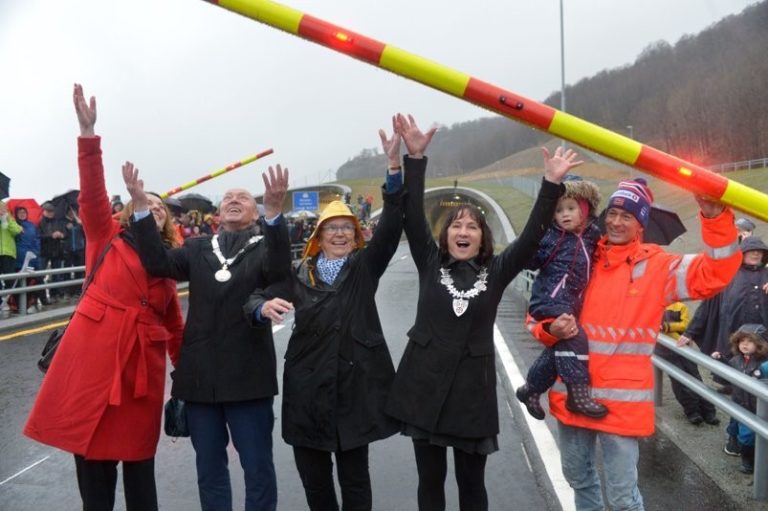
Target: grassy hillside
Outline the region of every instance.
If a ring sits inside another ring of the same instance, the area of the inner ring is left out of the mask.
[[[586,156],[587,163],[577,169],[578,174],[597,183],[601,190],[603,201],[614,191],[619,180],[628,178],[631,171],[634,176],[642,176],[647,180],[654,194],[655,203],[676,211],[689,231],[669,246],[674,252],[696,252],[702,247],[699,233],[698,206],[690,193],[626,166],[612,163],[597,163]],[[499,184],[499,178],[517,175],[537,177],[541,175],[541,156],[538,148],[522,152],[468,175],[457,177],[460,186],[475,188],[486,193],[495,199],[507,213],[516,230],[521,229],[527,219],[533,202],[532,198],[508,186]],[[381,207],[380,188],[382,181],[381,177],[340,181],[353,189],[353,200],[359,194],[365,196],[369,194],[374,197],[374,209]],[[768,169],[728,172],[726,177],[761,191],[768,191]],[[768,242],[768,224],[736,211],[737,217],[746,216],[757,224],[756,234]],[[453,178],[427,180],[427,188],[453,185]]]

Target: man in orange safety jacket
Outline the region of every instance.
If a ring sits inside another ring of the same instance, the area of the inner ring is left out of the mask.
[[[578,320],[587,333],[589,341],[589,371],[593,397],[609,409],[605,418],[595,419],[572,412],[565,386],[558,379],[549,394],[550,411],[558,420],[561,461],[564,475],[575,492],[576,508],[580,511],[604,509],[600,480],[595,467],[595,449],[597,438],[601,443],[607,500],[611,509],[632,510],[645,509],[637,484],[638,438],[651,435],[654,431],[653,373],[651,359],[665,307],[675,301],[707,298],[717,293],[729,283],[741,264],[733,212],[721,204],[698,197],[704,251],[695,255],[668,254],[659,245],[642,243],[643,230],[647,226],[653,197],[644,178],[621,182],[617,191],[609,199],[605,222],[606,232],[596,250],[592,276],[585,293],[583,309]],[[577,327],[576,318],[564,314],[549,323],[536,323],[529,318],[529,330],[545,344],[550,345],[559,339],[571,337]]]

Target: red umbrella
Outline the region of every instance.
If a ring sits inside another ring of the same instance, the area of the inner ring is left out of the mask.
[[[42,214],[42,208],[35,199],[29,198],[21,198],[19,199],[9,199],[7,202],[8,209],[11,214],[14,214],[16,208],[21,207],[25,208],[27,211],[29,221],[37,225],[39,224]]]

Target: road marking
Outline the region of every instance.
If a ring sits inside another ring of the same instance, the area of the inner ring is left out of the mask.
[[[543,462],[544,467],[563,511],[575,510],[573,491],[562,474],[559,449],[552,434],[544,422],[535,419],[527,413],[522,412]],[[494,323],[494,343],[501,362],[514,389],[526,383],[521,370],[514,359],[498,326]]]
[[[54,328],[63,327],[67,325],[69,321],[66,321],[48,324],[37,328],[16,331],[12,333],[0,336],[0,342],[10,340],[16,338],[43,332],[54,329]]]
[[[1,486],[17,477],[41,463],[47,460],[51,456],[49,455],[45,457],[32,464],[13,475],[0,482],[0,486]]]

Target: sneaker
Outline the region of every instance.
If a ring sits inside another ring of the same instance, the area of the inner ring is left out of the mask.
[[[754,472],[754,467],[752,464],[742,463],[739,467],[739,471],[744,474],[753,474]]]
[[[702,415],[697,412],[690,414],[686,416],[688,421],[692,424],[697,426],[704,422],[704,417],[703,419]]]
[[[717,418],[716,413],[712,413],[714,414],[705,414],[703,417],[704,422],[707,424],[715,426],[720,424],[720,420]]]
[[[736,436],[729,436],[728,440],[724,448],[724,453],[730,456],[740,456],[741,452],[741,447],[738,441]]]

